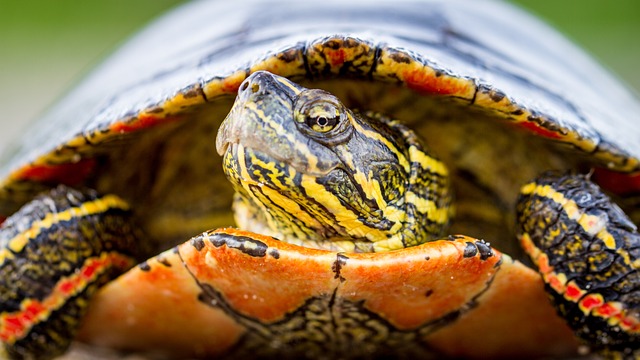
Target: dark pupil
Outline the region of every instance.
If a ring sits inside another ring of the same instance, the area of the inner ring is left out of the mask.
[[[327,125],[329,121],[328,120],[326,117],[318,117],[316,122],[319,126],[323,127]]]
[[[337,118],[329,118],[325,116],[320,116],[316,117],[308,117],[307,122],[308,126],[312,128],[317,127],[318,127],[325,130],[323,131],[328,131],[335,126],[337,122]]]

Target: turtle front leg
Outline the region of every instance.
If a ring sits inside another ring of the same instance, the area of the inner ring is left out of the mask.
[[[130,224],[128,206],[123,200],[113,195],[99,196],[93,191],[81,192],[60,186],[33,200],[4,222],[0,228],[0,341],[0,358],[49,358],[64,352],[75,335],[91,297],[99,287],[135,264],[134,255],[137,245],[137,230]]]
[[[517,207],[518,235],[523,247],[539,270],[556,308],[574,330],[577,336],[606,357],[640,359],[640,238],[637,228],[617,205],[612,202],[586,175],[557,175],[547,174],[523,187]]]

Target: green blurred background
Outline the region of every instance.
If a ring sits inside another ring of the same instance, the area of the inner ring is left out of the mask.
[[[6,140],[23,133],[26,124],[40,113],[95,64],[140,27],[161,13],[183,1],[176,0],[0,0],[0,106],[2,110],[0,117],[0,153],[4,147]],[[616,73],[637,91],[640,87],[640,70],[636,69],[640,61],[640,0],[512,0],[541,17],[579,44]]]

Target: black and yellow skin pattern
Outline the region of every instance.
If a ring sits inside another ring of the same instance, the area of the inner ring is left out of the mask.
[[[627,217],[587,176],[547,174],[523,187],[517,207],[519,237],[523,247],[537,266],[543,278],[546,287],[558,311],[575,331],[590,347],[603,353],[608,358],[640,359],[640,236],[635,225]]]
[[[137,230],[130,225],[128,205],[116,196],[99,196],[93,191],[80,192],[61,186],[46,194],[38,197],[4,222],[0,228],[0,339],[3,345],[0,349],[0,358],[27,359],[49,358],[60,354],[66,349],[75,335],[90,298],[99,287],[135,264],[134,256],[138,241]]]
[[[348,109],[333,95],[322,90],[304,88],[284,78],[258,71],[242,84],[234,106],[222,125],[217,140],[218,151],[224,158],[224,171],[236,190],[235,213],[240,228],[277,237],[291,243],[331,250],[366,252],[386,251],[417,245],[444,235],[452,212],[448,173],[444,164],[430,154],[415,134],[404,125],[380,115],[363,113]]]
[[[193,239],[193,248],[200,252],[207,241],[217,248],[232,245],[250,255],[280,257],[257,240],[259,234],[302,246],[337,251],[335,271],[337,280],[348,253],[389,251],[418,245],[445,236],[453,211],[449,172],[408,127],[383,115],[347,109],[335,96],[322,90],[306,89],[282,77],[259,71],[242,82],[237,100],[218,132],[216,147],[223,160],[223,170],[236,191],[234,208],[237,224],[245,236],[225,236],[212,232]],[[99,196],[93,191],[79,192],[62,186],[31,202],[5,221],[0,230],[0,356],[12,358],[47,358],[63,352],[73,338],[92,294],[103,284],[134,264],[141,245],[126,202],[113,195]],[[609,358],[638,358],[639,238],[633,223],[584,176],[545,176],[523,187],[517,211],[520,241],[538,267],[560,313],[588,344]],[[332,298],[314,299],[291,311],[291,318],[266,326],[229,305],[215,290],[204,287],[200,300],[221,310],[252,331],[244,340],[248,352],[265,341],[251,337],[267,334],[266,339],[289,339],[304,352],[304,340],[310,343],[312,335],[304,326],[314,326],[300,315],[325,314],[333,302]],[[356,303],[345,303],[344,312],[338,315],[351,325],[353,318],[364,321],[357,331],[366,332],[370,326],[392,335],[388,347],[391,355],[397,339],[415,339],[431,331],[434,324],[408,331],[399,331]],[[490,246],[480,240],[468,243],[463,257],[493,257]],[[451,313],[458,314],[469,309],[467,305]],[[303,332],[288,333],[302,325]],[[148,264],[142,263],[141,270],[150,271]],[[342,346],[349,351],[349,338]],[[344,326],[345,334],[354,329]],[[343,325],[328,321],[331,326]]]

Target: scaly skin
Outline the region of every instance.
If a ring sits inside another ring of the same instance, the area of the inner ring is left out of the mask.
[[[128,205],[116,196],[99,197],[94,191],[83,193],[61,186],[48,194],[38,197],[4,222],[0,228],[0,339],[3,345],[0,354],[10,358],[45,358],[60,354],[74,338],[89,301],[98,288],[134,265],[139,236],[130,223]]]
[[[558,312],[566,319],[577,335],[593,348],[605,352],[609,358],[640,358],[640,287],[640,236],[636,227],[621,210],[594,184],[585,176],[548,174],[524,186],[517,206],[519,230],[518,235],[523,247],[539,270]]]

